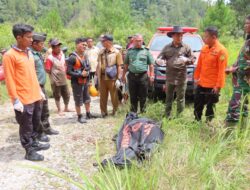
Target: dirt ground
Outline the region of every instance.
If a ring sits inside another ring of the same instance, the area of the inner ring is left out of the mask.
[[[45,156],[45,160],[42,162],[32,162],[24,159],[25,152],[20,144],[18,132],[19,128],[15,120],[12,105],[8,103],[0,106],[0,190],[45,190],[54,189],[58,190],[71,189],[75,190],[76,188],[62,180],[46,173],[28,167],[27,165],[34,165],[52,169],[59,171],[60,173],[64,173],[74,178],[78,177],[72,166],[71,162],[75,163],[88,177],[98,170],[93,165],[96,161],[96,142],[98,142],[101,158],[106,158],[111,156],[114,151],[114,143],[110,140],[115,133],[114,127],[117,125],[117,118],[109,117],[104,119],[100,118],[89,120],[87,124],[81,124],[76,121],[76,113],[72,112],[68,113],[64,116],[59,116],[56,112],[55,104],[52,98],[49,102],[51,116],[50,119],[52,127],[60,132],[60,134],[55,136],[50,136],[50,142],[51,148],[48,150],[39,152]],[[100,115],[99,106],[99,98],[92,99],[91,109],[94,114]],[[74,110],[74,103],[71,96],[70,104],[70,108]],[[111,112],[111,107],[108,108]]]

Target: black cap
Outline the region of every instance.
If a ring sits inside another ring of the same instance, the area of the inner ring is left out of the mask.
[[[62,43],[57,39],[52,39],[50,43],[51,46],[55,46],[62,45]]]
[[[33,40],[36,41],[44,41],[42,42],[46,41],[46,38],[47,34],[43,33],[33,33]]]
[[[113,36],[111,35],[104,35],[102,38],[102,40],[107,40],[113,42]]]
[[[172,34],[179,33],[184,33],[184,32],[181,26],[173,26],[173,30],[172,31],[167,33],[168,38],[169,37],[172,37],[174,35]]]

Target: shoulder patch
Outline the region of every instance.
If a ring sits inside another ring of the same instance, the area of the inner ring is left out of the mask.
[[[224,58],[226,58],[224,54],[222,54],[219,59],[222,61],[226,59]]]

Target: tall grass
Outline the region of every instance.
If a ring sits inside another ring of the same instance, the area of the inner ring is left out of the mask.
[[[135,162],[131,168],[127,168],[120,170],[111,165],[105,170],[101,169],[89,178],[76,166],[73,168],[73,172],[80,174],[80,178],[75,181],[64,175],[48,169],[38,168],[38,169],[54,175],[63,179],[82,189],[117,190],[151,190],[160,189],[160,190],[173,189],[249,189],[250,185],[250,172],[249,168],[250,154],[250,128],[249,126],[243,131],[237,128],[229,137],[225,138],[225,131],[222,125],[225,115],[225,105],[218,104],[216,112],[217,117],[212,123],[212,127],[204,123],[193,122],[194,118],[192,114],[193,109],[191,105],[187,107],[182,117],[172,120],[160,119],[163,122],[162,127],[165,133],[165,138],[163,143],[157,151],[153,155],[151,159],[141,164]],[[157,104],[150,104],[147,108],[146,114],[143,116],[156,118],[156,116],[161,115],[164,110],[164,105],[158,102]],[[98,145],[96,159],[99,164],[101,159],[98,153]]]
[[[9,99],[8,96],[7,90],[5,85],[4,82],[0,82],[0,105],[7,101]]]

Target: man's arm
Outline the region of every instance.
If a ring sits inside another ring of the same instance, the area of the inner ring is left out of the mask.
[[[149,69],[150,73],[149,72],[150,77],[154,77],[154,60],[150,52],[148,50],[148,55],[147,64],[149,65]]]
[[[149,66],[149,74],[151,86],[153,84],[154,80],[154,60],[150,52],[148,50],[148,60],[147,58],[148,63],[147,63]]]
[[[48,57],[45,62],[45,71],[49,74],[51,74],[51,71],[53,63]]]
[[[198,60],[197,66],[194,73],[194,79],[197,83],[198,80],[199,82],[200,76],[201,71],[202,63],[201,53]]]
[[[123,65],[123,61],[121,53],[119,52],[117,55],[117,75],[119,79],[122,77],[122,72],[121,65]]]
[[[5,81],[9,96],[13,104],[18,98],[18,96],[16,91],[15,74],[14,68],[15,70],[15,65],[14,61],[11,56],[8,55],[4,55],[3,58],[3,65],[5,76]]]
[[[124,64],[123,72],[122,79],[123,82],[126,82],[126,77],[125,77],[128,70],[129,62],[129,53],[127,53],[125,57]]]
[[[186,65],[190,65],[194,64],[194,63],[196,59],[196,58],[193,53],[190,47],[188,47],[187,54],[187,59],[188,57],[189,61],[187,61]]]
[[[226,50],[223,50],[220,54],[218,60],[219,58],[218,63],[218,75],[216,84],[215,88],[218,89],[222,89],[220,88],[224,87],[225,81],[225,70],[227,66],[228,56],[228,54]]]

